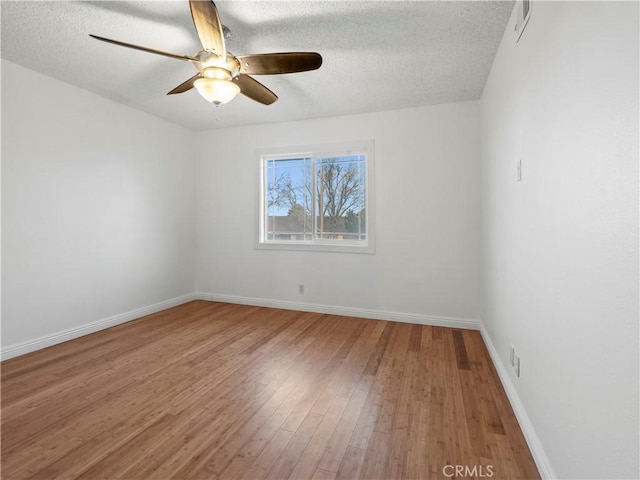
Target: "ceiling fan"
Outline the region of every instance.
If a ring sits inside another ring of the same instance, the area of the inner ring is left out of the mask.
[[[110,39],[91,34],[92,38],[106,42],[151,53],[190,62],[197,68],[198,73],[170,91],[168,95],[183,93],[195,87],[205,99],[217,105],[229,102],[240,93],[253,100],[268,106],[278,99],[277,95],[249,75],[266,75],[302,72],[318,69],[322,63],[321,55],[314,52],[301,52],[271,53],[236,56],[226,50],[223,27],[215,4],[210,0],[189,0],[194,26],[204,49],[192,56],[175,54],[146,47]]]

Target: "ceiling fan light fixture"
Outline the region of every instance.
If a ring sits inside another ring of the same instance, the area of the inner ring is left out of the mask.
[[[202,77],[193,82],[195,87],[201,95],[208,101],[217,105],[224,104],[234,99],[240,92],[240,87],[232,81],[226,79]]]
[[[249,75],[270,75],[302,72],[318,69],[322,63],[321,55],[314,52],[291,52],[245,55],[237,57],[226,50],[225,41],[230,30],[221,24],[217,8],[212,0],[189,0],[192,19],[203,49],[193,56],[181,55],[90,34],[93,38],[105,42],[154,54],[190,62],[199,72],[167,93],[171,95],[183,93],[195,87],[206,100],[217,105],[232,101],[239,93],[263,105],[270,105],[278,99],[277,95]]]

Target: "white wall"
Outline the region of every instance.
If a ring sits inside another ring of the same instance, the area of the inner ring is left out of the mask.
[[[481,101],[483,236],[483,322],[504,366],[508,365],[509,345],[514,344],[522,359],[521,378],[509,376],[547,455],[548,471],[562,478],[639,478],[638,398],[638,111],[638,2],[534,2],[531,19],[520,42],[516,46],[513,16],[500,47]],[[523,182],[516,182],[516,159],[523,158]]]
[[[192,132],[3,60],[2,65],[2,294],[2,347],[12,346],[169,300],[194,291],[194,153]]]
[[[471,102],[425,108],[208,131],[199,133],[197,155],[198,226],[197,243],[197,287],[199,291],[236,297],[285,302],[301,302],[295,307],[308,308],[308,304],[477,320],[479,316],[479,171],[478,102]],[[376,214],[376,255],[256,250],[259,191],[259,162],[256,149],[368,139],[375,140]],[[305,284],[305,295],[297,294],[297,285]]]

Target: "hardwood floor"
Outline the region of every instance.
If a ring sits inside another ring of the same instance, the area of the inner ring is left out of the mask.
[[[540,477],[482,340],[478,332],[200,301],[196,301],[138,320],[2,363],[2,478],[161,479],[305,479],[460,478],[531,479]]]

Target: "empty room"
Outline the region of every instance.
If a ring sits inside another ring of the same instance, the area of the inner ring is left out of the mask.
[[[300,479],[640,479],[639,43],[640,11],[636,1],[243,1],[1,1],[1,479]]]

